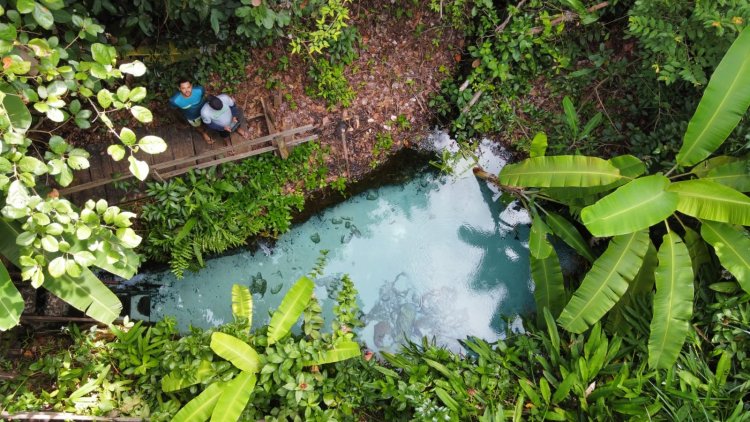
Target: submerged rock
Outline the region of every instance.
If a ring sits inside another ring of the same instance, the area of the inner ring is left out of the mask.
[[[278,294],[281,290],[283,286],[283,282],[282,282],[271,288],[270,293],[276,295],[274,294]]]
[[[372,190],[367,193],[366,199],[371,201],[373,200],[377,200],[379,197],[378,191]]]
[[[320,242],[320,237],[319,233],[315,233],[311,235],[310,238],[311,241],[316,244]]]

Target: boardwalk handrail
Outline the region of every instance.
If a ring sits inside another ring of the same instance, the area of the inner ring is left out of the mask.
[[[235,146],[227,146],[221,148],[209,150],[201,154],[185,157],[171,161],[151,165],[152,174],[160,170],[181,165],[203,159],[210,159],[218,155],[231,153],[235,151]],[[262,153],[274,150],[276,147],[264,147],[264,148],[226,157],[172,171],[164,174],[157,174],[163,178],[167,178],[176,175],[184,173],[194,168],[203,168],[227,162],[238,160]],[[244,148],[255,146],[273,140],[278,137],[291,136],[313,129],[315,125],[310,124],[278,132],[276,132],[245,142],[240,143],[236,146]],[[111,183],[132,178],[132,174],[128,173],[117,177],[98,180],[60,189],[60,194],[67,195],[105,185]],[[290,142],[290,146],[318,138],[315,134],[302,139]]]

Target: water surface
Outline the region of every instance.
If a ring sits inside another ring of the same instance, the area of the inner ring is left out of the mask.
[[[505,331],[505,319],[517,319],[517,315],[534,311],[528,256],[528,218],[524,211],[499,203],[496,189],[474,177],[470,170],[474,163],[469,159],[457,162],[455,175],[441,175],[429,170],[420,171],[409,182],[369,190],[321,212],[282,236],[271,246],[264,244],[254,253],[242,251],[208,260],[205,268],[196,273],[186,272],[184,279],[178,280],[168,272],[144,275],[145,281],[159,286],[150,296],[150,317],[143,316],[133,304],[130,315],[156,321],[166,315],[176,316],[180,329],[186,330],[189,325],[206,328],[231,321],[231,285],[237,283],[248,285],[254,293],[254,325],[268,322],[269,311],[276,307],[290,285],[312,269],[322,249],[330,250],[324,275],[316,280],[316,295],[329,313],[342,274],[349,274],[360,294],[360,304],[366,324],[359,337],[372,349],[394,351],[405,336],[417,341],[426,336],[454,350],[460,349],[457,340],[472,335],[493,341]],[[485,143],[478,152],[479,165],[496,174],[506,160]]]

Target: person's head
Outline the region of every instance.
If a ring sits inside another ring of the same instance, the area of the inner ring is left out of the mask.
[[[181,78],[183,79],[180,79],[178,84],[180,93],[185,97],[190,97],[191,93],[192,95],[192,90],[193,86],[190,80],[186,78]]]
[[[223,107],[223,103],[220,98],[212,95],[207,98],[207,101],[210,107],[215,110],[221,110]]]

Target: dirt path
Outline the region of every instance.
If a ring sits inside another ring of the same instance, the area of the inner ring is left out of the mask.
[[[354,6],[352,12],[352,25],[358,29],[361,36],[358,59],[348,66],[345,74],[356,95],[350,107],[327,110],[325,101],[310,98],[304,91],[309,81],[306,74],[308,67],[299,55],[289,56],[287,43],[279,43],[269,48],[251,50],[251,62],[245,69],[249,79],[239,87],[235,96],[239,105],[246,105],[246,115],[259,111],[258,98],[262,97],[275,111],[280,124],[288,128],[313,123],[322,144],[330,148],[329,166],[331,180],[343,175],[351,181],[358,180],[391,152],[425,136],[433,117],[428,109],[428,99],[439,89],[440,81],[454,70],[455,62],[454,57],[463,45],[461,36],[441,23],[437,14],[430,12],[425,5],[405,10],[381,1],[374,1],[364,5]],[[289,57],[287,70],[269,74],[268,69],[277,69],[280,57]],[[390,151],[377,151],[388,144],[386,134],[390,134],[393,141]],[[209,90],[220,85],[218,74],[215,80],[207,85]],[[340,133],[345,130],[346,145],[344,149]],[[254,134],[264,130],[257,121]]]

